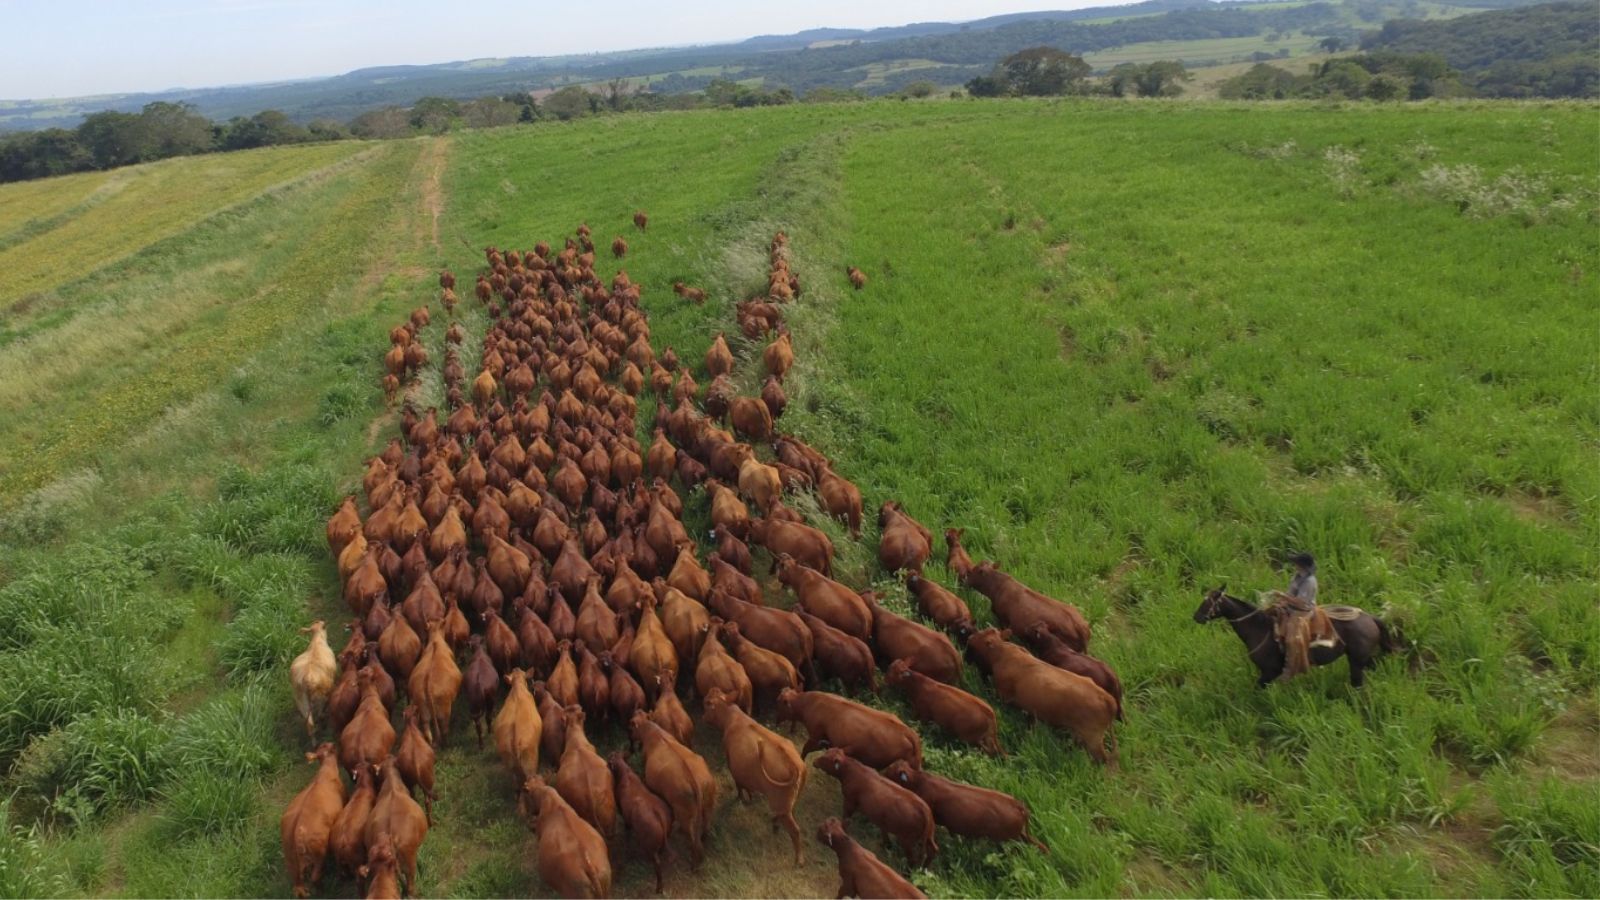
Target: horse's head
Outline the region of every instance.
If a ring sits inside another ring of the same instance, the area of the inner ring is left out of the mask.
[[[1208,592],[1195,612],[1193,618],[1196,623],[1204,624],[1223,615],[1222,609],[1226,599],[1225,584]]]

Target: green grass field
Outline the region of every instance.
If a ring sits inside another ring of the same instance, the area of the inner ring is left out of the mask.
[[[1023,796],[1051,853],[941,838],[942,853],[912,879],[934,895],[1594,895],[1600,892],[1600,626],[1595,575],[1600,538],[1595,283],[1600,260],[1592,105],[1272,105],[998,102],[880,103],[632,116],[364,146],[346,162],[259,153],[286,188],[256,199],[214,195],[153,238],[137,217],[72,251],[75,265],[13,289],[55,298],[4,327],[0,384],[8,431],[0,460],[0,618],[0,740],[9,827],[0,834],[0,895],[285,895],[276,816],[309,776],[283,670],[309,618],[344,619],[321,522],[394,427],[376,387],[387,328],[434,293],[435,266],[474,271],[483,245],[525,246],[589,222],[598,244],[623,233],[659,346],[695,361],[763,274],[771,232],[788,230],[805,293],[790,313],[800,359],[783,425],[831,454],[873,505],[894,497],[931,527],[964,526],[971,549],[1084,610],[1128,691],[1117,773],[1103,772],[1058,734],[1003,713],[1004,761],[975,755],[924,728],[930,769]],[[1384,612],[1410,643],[1354,692],[1341,664],[1262,692],[1234,635],[1190,619],[1203,591],[1225,581],[1236,594],[1281,585],[1287,553],[1318,553],[1324,598]],[[541,894],[527,831],[492,754],[459,740],[440,758],[438,824],[422,846],[422,892],[454,896]],[[832,895],[832,860],[811,842],[806,867],[790,868],[755,808],[725,805],[704,872],[669,871],[669,895]],[[103,187],[66,179],[0,188],[0,252],[24,253],[67,223],[6,246],[7,233],[82,206]],[[875,566],[871,533],[843,553],[844,580],[904,595]],[[839,808],[832,780],[815,777],[799,810],[805,832]],[[667,288],[678,279],[709,289],[704,307],[681,305]],[[649,894],[645,866],[621,869],[619,892]],[[870,284],[851,292],[843,266],[863,267]],[[650,231],[635,235],[627,216],[649,209]],[[90,266],[97,244],[129,248]]]

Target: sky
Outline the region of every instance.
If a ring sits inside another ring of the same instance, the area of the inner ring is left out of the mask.
[[[1127,0],[783,0],[779,2],[718,2],[714,0],[601,0],[584,4],[543,0],[115,0],[0,0],[0,99],[36,99],[202,87],[335,75],[373,65],[437,63],[482,57],[539,56],[732,41],[763,34],[784,34],[817,27],[865,28],[930,21],[962,21],[1034,9],[1075,9]]]

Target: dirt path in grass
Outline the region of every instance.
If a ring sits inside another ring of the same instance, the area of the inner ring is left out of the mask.
[[[424,285],[430,269],[420,265],[400,265],[399,261],[403,256],[419,262],[430,246],[435,253],[441,250],[439,221],[446,203],[442,185],[442,176],[448,163],[452,141],[448,136],[428,139],[413,168],[411,181],[417,185],[417,203],[408,205],[401,211],[396,229],[397,240],[388,245],[398,248],[374,261],[362,277],[358,297],[365,298],[382,286],[385,279],[392,275]],[[395,406],[373,419],[366,432],[366,446],[374,446],[385,428],[393,423]],[[404,399],[414,399],[420,385],[415,383],[406,388]]]

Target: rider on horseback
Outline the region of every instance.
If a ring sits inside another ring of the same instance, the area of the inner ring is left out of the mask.
[[[1299,553],[1291,559],[1296,569],[1287,592],[1274,592],[1268,608],[1274,617],[1276,636],[1284,652],[1286,665],[1282,677],[1287,679],[1311,669],[1310,649],[1314,647],[1335,647],[1339,638],[1324,615],[1320,615],[1316,602],[1317,585],[1315,560],[1309,553]]]

